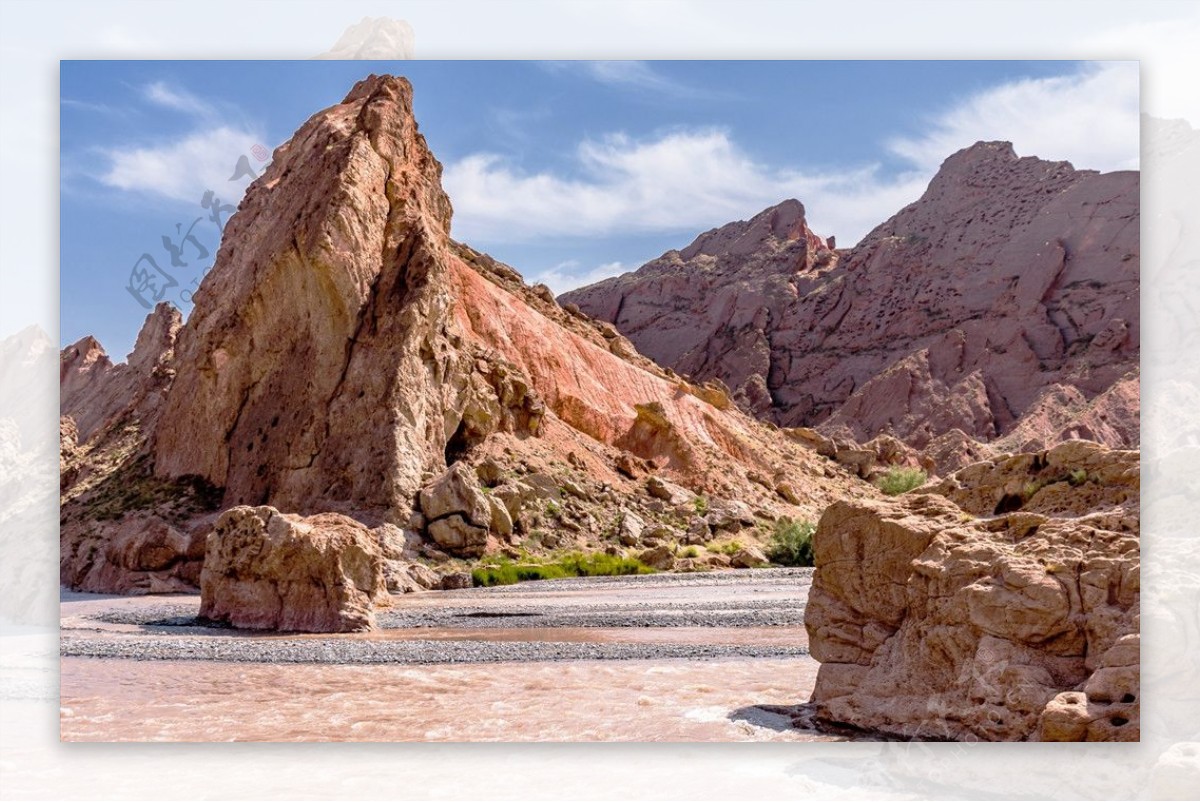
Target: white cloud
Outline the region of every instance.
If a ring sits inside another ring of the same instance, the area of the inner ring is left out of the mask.
[[[169,86],[165,83],[160,81],[145,86],[142,91],[145,99],[154,104],[196,116],[209,117],[215,115],[215,110],[212,105],[191,93],[179,88]]]
[[[571,174],[524,171],[496,153],[475,153],[447,166],[444,182],[456,204],[455,232],[466,241],[521,242],[552,236],[596,237],[657,231],[697,232],[737,219],[744,219],[791,196],[805,203],[811,227],[820,235],[836,234],[841,245],[852,244],[908,203],[918,198],[944,158],[978,140],[1010,139],[1019,154],[1070,160],[1078,167],[1109,170],[1136,167],[1138,150],[1138,65],[1116,62],[1087,66],[1074,73],[1058,77],[1017,81],[978,92],[932,118],[925,136],[888,141],[885,148],[909,162],[909,169],[886,175],[877,164],[852,165],[840,170],[813,171],[797,166],[762,165],[738,146],[727,131],[716,129],[679,130],[653,139],[637,140],[618,133],[578,144]]]
[[[533,275],[529,283],[543,283],[550,287],[553,292],[558,295],[581,286],[592,284],[605,279],[625,273],[632,269],[617,261],[602,264],[590,269],[582,269],[581,263],[575,260],[568,260]]]
[[[230,181],[240,156],[247,155],[251,167],[262,167],[250,154],[253,145],[263,141],[260,134],[224,125],[214,129],[197,131],[178,139],[151,146],[107,150],[102,153],[109,161],[108,169],[97,178],[106,185],[121,190],[147,193],[167,198],[198,204],[205,191],[211,189],[225,202],[236,205],[248,183],[246,179]]]
[[[746,218],[791,196],[804,200],[814,229],[823,234],[837,233],[844,241],[855,239],[921,193],[927,177],[906,174],[896,179],[882,179],[873,165],[835,173],[803,172],[793,168],[777,169],[755,162],[721,129],[676,132],[643,142],[618,134],[580,144],[576,154],[580,177],[568,178],[548,172],[524,173],[493,154],[475,154],[448,166],[443,180],[456,206],[455,232],[466,241],[521,242],[548,236],[602,236],[626,232],[669,231],[696,232],[734,220]]]
[[[935,170],[948,155],[979,140],[1009,140],[1020,155],[1035,155],[1045,159],[1072,161],[1076,167],[1103,170],[1136,169],[1138,165],[1139,119],[1139,79],[1137,62],[1108,62],[1088,65],[1074,74],[1016,81],[985,90],[933,117],[929,132],[917,138],[897,138],[888,143],[891,150],[926,171]]]

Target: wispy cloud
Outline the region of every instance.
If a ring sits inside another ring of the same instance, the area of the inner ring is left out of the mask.
[[[123,109],[106,104],[79,100],[68,98],[61,98],[60,103],[62,106],[89,112],[110,115],[123,114],[128,113],[128,109]]]
[[[748,216],[791,196],[804,199],[814,225],[826,224],[842,237],[857,237],[919,193],[925,181],[911,174],[885,180],[874,165],[830,173],[773,167],[759,163],[736,144],[725,129],[680,130],[655,139],[636,140],[620,133],[581,143],[576,152],[577,176],[568,177],[548,172],[526,173],[496,154],[475,154],[448,166],[443,180],[456,204],[455,232],[466,239],[517,242],[552,236],[596,237],[620,233],[662,231],[696,231]]]
[[[602,237],[621,233],[663,231],[697,232],[736,219],[744,219],[790,196],[804,201],[811,226],[822,235],[835,234],[841,243],[850,244],[920,195],[944,158],[979,140],[1010,139],[1019,154],[1070,160],[1078,167],[1109,170],[1136,167],[1138,155],[1138,80],[1136,63],[1093,64],[1059,77],[1015,81],[971,95],[931,118],[925,135],[885,141],[886,150],[907,162],[902,170],[885,171],[876,163],[848,165],[840,169],[813,170],[799,165],[767,165],[755,159],[724,129],[685,129],[644,140],[617,133],[579,143],[571,167],[556,171],[528,172],[503,156],[477,152],[447,166],[444,180],[456,206],[455,232],[469,241],[524,242],[551,236]]]
[[[110,166],[97,178],[105,185],[120,190],[145,193],[175,200],[198,204],[205,191],[211,189],[226,202],[236,203],[245,189],[246,181],[231,182],[239,156],[250,153],[253,145],[262,141],[262,134],[225,125],[191,133],[183,137],[148,146],[103,150]]]
[[[153,104],[195,116],[210,117],[215,115],[216,111],[213,105],[182,88],[170,86],[164,82],[160,81],[146,85],[142,89],[143,97]]]
[[[255,126],[246,124],[237,109],[210,101],[182,87],[161,80],[132,88],[143,108],[170,109],[190,118],[190,130],[180,134],[164,135],[156,141],[131,143],[90,149],[86,162],[100,166],[87,169],[71,168],[73,174],[86,175],[108,188],[157,198],[197,204],[206,191],[211,190],[224,202],[236,204],[248,183],[245,179],[230,182],[240,158],[245,154],[253,167],[262,166],[250,155],[254,144],[264,143],[264,134]],[[78,164],[83,159],[73,158],[65,163]],[[83,108],[94,104],[82,103]],[[63,100],[73,105],[78,102]]]
[[[891,150],[925,171],[932,171],[950,154],[979,140],[1009,140],[1020,154],[1073,162],[1076,167],[1105,170],[1138,168],[1139,117],[1139,79],[1137,62],[1111,62],[1087,65],[1074,74],[1016,81],[985,90],[939,113],[928,121],[929,132],[915,138],[895,138],[888,143]]]
[[[714,93],[707,89],[686,84],[667,76],[646,61],[551,61],[539,63],[543,68],[553,72],[566,72],[582,76],[603,84],[627,90],[631,89],[690,99],[713,97]]]
[[[580,286],[591,284],[627,272],[632,269],[618,261],[604,263],[589,269],[576,260],[568,260],[534,274],[530,278],[531,283],[544,283],[557,295]]]

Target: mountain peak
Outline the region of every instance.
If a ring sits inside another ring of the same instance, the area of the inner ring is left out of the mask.
[[[804,239],[814,248],[826,246],[824,240],[812,233],[807,226],[804,205],[798,200],[791,198],[763,210],[747,221],[736,221],[703,233],[679,253],[682,259],[689,260],[701,255],[742,257],[761,251],[766,244],[772,241],[783,243]]]

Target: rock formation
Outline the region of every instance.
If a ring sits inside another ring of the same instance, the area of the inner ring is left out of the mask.
[[[822,663],[812,701],[817,721],[910,738],[969,740],[1139,740],[1139,584],[1138,461],[1136,452],[1110,451],[1094,444],[1066,443],[1048,452],[1017,455],[967,467],[928,492],[891,501],[861,500],[836,502],[823,514],[813,541],[816,565],[806,618],[812,655]]]
[[[922,197],[868,234],[852,250],[832,251],[806,227],[802,205],[789,200],[754,217],[704,234],[682,251],[671,251],[634,272],[565,294],[561,300],[612,324],[647,355],[696,381],[720,379],[744,408],[784,426],[818,426],[828,434],[860,442],[886,432],[919,449],[953,429],[980,443],[1008,436],[1004,450],[1038,450],[1064,439],[1085,438],[1124,448],[1137,446],[1139,323],[1139,182],[1137,172],[1096,173],[1030,157],[1018,158],[1008,143],[982,142],[948,157]],[[943,447],[946,471],[967,464]]]
[[[440,185],[441,166],[430,153],[412,115],[412,88],[404,79],[374,76],[357,84],[343,102],[313,116],[276,153],[266,173],[252,184],[228,225],[214,265],[195,294],[195,308],[184,326],[155,310],[128,365],[112,365],[89,339],[63,351],[63,410],[79,434],[64,429],[63,467],[75,477],[64,486],[63,582],[95,589],[161,587],[163,579],[135,559],[110,566],[112,531],[137,514],[165,515],[189,545],[165,571],[187,582],[195,539],[208,531],[219,508],[266,505],[293,514],[343,513],[381,533],[389,526],[402,533],[404,562],[473,558],[502,549],[601,548],[627,514],[639,516],[666,540],[709,540],[734,527],[765,534],[775,516],[810,517],[859,482],[736,408],[720,385],[694,385],[640,355],[613,327],[559,306],[545,286],[528,287],[515,270],[450,238],[451,205]],[[190,502],[165,510],[165,489],[188,490]],[[745,509],[732,517],[717,515],[735,497]],[[652,494],[663,482],[677,489],[667,500]],[[404,580],[402,565],[391,575],[396,588],[416,585]],[[91,526],[99,516],[114,522],[107,529]]]
[[[235,507],[223,513],[207,537],[201,580],[201,618],[229,623],[238,628],[312,632],[347,632],[374,629],[376,606],[387,602],[382,556],[376,538],[366,527],[342,515],[327,513],[306,518],[283,514],[270,507]]]

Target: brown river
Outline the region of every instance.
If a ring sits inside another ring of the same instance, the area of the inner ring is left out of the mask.
[[[796,706],[810,696],[818,664],[806,655],[802,612],[808,589],[807,574],[759,571],[723,575],[539,582],[504,588],[399,596],[376,632],[354,635],[257,635],[195,626],[198,596],[124,598],[65,593],[62,598],[60,727],[63,741],[801,741],[839,739],[794,726],[786,713],[763,708]]]

